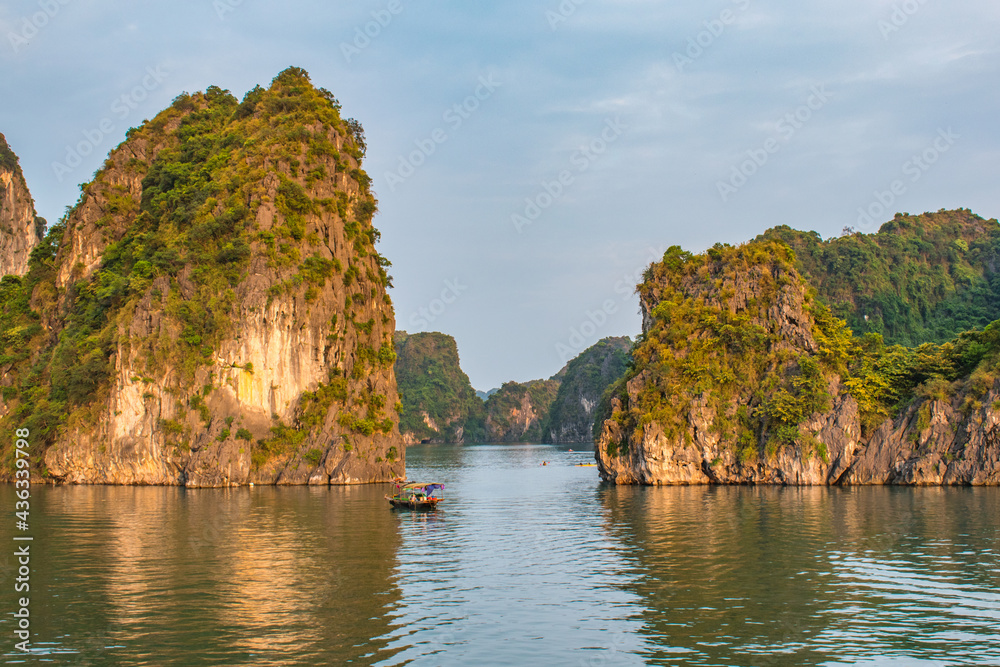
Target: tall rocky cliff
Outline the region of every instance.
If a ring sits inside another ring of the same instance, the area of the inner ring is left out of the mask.
[[[230,485],[252,483],[303,484],[356,483],[387,480],[404,472],[404,449],[399,435],[393,345],[394,315],[386,290],[388,263],[374,248],[380,234],[371,224],[377,204],[360,163],[366,145],[359,123],[341,118],[339,102],[326,90],[314,88],[304,70],[289,68],[266,89],[255,87],[241,102],[220,88],[178,97],[170,108],[130,133],[84,190],[78,205],[46,236],[26,278],[3,284],[3,422],[5,456],[10,459],[11,432],[28,427],[34,460],[42,477],[76,483]]]
[[[395,334],[396,358],[395,371],[403,407],[400,417],[400,430],[407,444],[423,442],[481,442],[485,436],[484,427],[485,409],[482,401],[476,394],[467,376],[461,369],[456,341],[449,335],[433,332],[411,334],[401,331]]]
[[[593,441],[595,420],[599,406],[608,387],[623,376],[628,366],[631,343],[628,337],[610,337],[599,341],[569,362],[558,376],[560,383],[558,391],[549,411],[543,430],[542,443],[588,443]]]
[[[485,405],[486,413],[485,424],[487,441],[492,442],[540,442],[550,409],[558,391],[560,382],[557,378],[545,380],[535,380],[524,383],[512,382],[505,382],[499,390],[488,398]]]
[[[10,148],[4,136],[0,133],[0,276],[9,275],[23,276],[27,271],[30,254],[44,232],[45,221],[36,215],[33,201],[26,184],[17,157]]]
[[[859,338],[814,298],[796,269],[794,253],[783,243],[768,241],[736,247],[718,246],[699,256],[674,247],[650,267],[639,290],[644,334],[634,351],[634,369],[612,389],[611,412],[601,427],[596,454],[602,478],[621,484],[775,483],[780,484],[1000,484],[1000,322],[941,345],[925,344],[917,348],[887,347],[875,332]]]

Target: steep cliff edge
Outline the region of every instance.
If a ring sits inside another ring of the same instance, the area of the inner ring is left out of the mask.
[[[4,136],[0,133],[0,277],[7,275],[23,276],[27,271],[30,254],[44,233],[45,221],[37,216],[34,207],[34,203],[26,184],[17,157],[10,148]]]
[[[954,397],[925,397],[909,406],[894,420],[885,422],[870,439],[842,480],[843,484],[958,485],[1000,485],[1000,386],[993,384],[984,395],[970,400],[970,392],[966,391]]]
[[[468,377],[461,369],[456,340],[451,336],[435,332],[417,333],[395,332],[396,357],[395,370],[402,406],[400,417],[400,431],[407,444],[423,442],[449,442],[458,443],[482,441],[485,436],[484,426],[485,410],[483,403],[472,387]]]
[[[226,485],[359,483],[386,480],[404,472],[404,449],[399,435],[393,346],[394,316],[386,291],[388,262],[374,250],[379,234],[371,223],[377,204],[360,163],[365,147],[360,124],[340,118],[340,105],[328,91],[314,88],[304,70],[289,68],[266,89],[255,87],[241,102],[219,87],[177,98],[172,106],[130,134],[111,155],[72,211],[46,237],[25,280],[0,292],[9,312],[4,320],[3,432],[29,428],[34,459],[43,477],[77,483]]]
[[[698,256],[673,247],[649,269],[639,290],[644,332],[634,351],[634,369],[611,390],[610,411],[597,441],[596,455],[602,479],[627,484],[775,483],[780,484],[1000,484],[1000,441],[996,425],[1000,419],[1000,323],[940,345],[926,344],[917,348],[887,347],[877,333],[858,338],[813,297],[795,267],[795,255],[785,244],[769,241],[734,247],[719,245]]]
[[[535,380],[524,383],[510,382],[504,383],[499,390],[490,396],[485,403],[486,416],[485,421],[486,437],[489,442],[540,442],[543,434],[543,429],[560,384],[559,380],[554,378],[546,380]]]
[[[622,377],[627,369],[631,342],[628,337],[609,337],[597,342],[568,363],[560,374],[560,384],[543,427],[542,442],[558,444],[563,443],[588,443],[593,442],[596,411],[607,388]]]

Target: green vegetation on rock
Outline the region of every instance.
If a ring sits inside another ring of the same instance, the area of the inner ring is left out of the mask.
[[[499,390],[489,397],[485,403],[487,439],[496,442],[541,442],[544,426],[547,420],[550,408],[556,397],[560,382],[554,379],[547,380],[534,380],[526,383],[510,382],[504,383]]]
[[[670,439],[688,441],[691,412],[699,412],[711,429],[733,444],[742,459],[755,457],[761,447],[775,448],[798,437],[798,424],[827,401],[819,351],[809,349],[810,326],[797,331],[781,331],[767,313],[773,308],[799,309],[809,304],[804,283],[794,268],[794,255],[785,244],[774,242],[761,242],[735,247],[718,245],[701,255],[692,255],[673,245],[665,254],[662,263],[651,265],[639,290],[652,322],[633,349],[634,364],[625,380],[616,387],[625,405],[610,416],[622,427],[625,438],[613,446],[623,448],[644,438],[644,429],[654,424]],[[631,401],[626,400],[626,381],[639,377],[643,380]]]
[[[412,442],[540,442],[544,440],[563,442],[582,442],[590,440],[593,423],[593,410],[607,386],[623,374],[627,365],[629,342],[627,338],[608,338],[589,348],[553,378],[522,383],[509,382],[489,393],[475,391],[460,366],[457,346],[453,337],[439,333],[417,333],[396,332],[395,341],[397,356],[395,368],[401,403],[400,431]]]
[[[868,434],[886,419],[895,416],[915,399],[964,396],[964,410],[974,410],[1000,373],[1000,321],[981,331],[964,332],[945,344],[926,343],[914,348],[885,344],[878,332],[858,336],[815,297],[796,268],[796,256],[786,244],[771,239],[733,247],[720,244],[697,256],[673,246],[648,270],[639,291],[650,322],[633,351],[634,361],[626,376],[609,390],[602,413],[617,436],[603,442],[610,456],[622,456],[652,428],[680,446],[691,441],[693,429],[709,429],[743,462],[770,459],[783,447],[796,447],[800,456],[826,456],[824,446],[803,426],[813,415],[827,412],[835,395],[848,392],[857,402],[863,431]]]
[[[0,132],[0,171],[6,171],[12,173],[22,186],[26,194],[28,189],[20,165],[18,157],[9,146],[4,135]],[[31,200],[28,204],[31,208],[34,219],[34,231],[36,239],[40,239],[44,237],[48,221],[34,213],[34,204]],[[0,233],[13,231],[0,224]],[[4,204],[0,203],[0,209]],[[30,201],[30,194],[28,198]]]
[[[339,328],[334,314],[329,342],[349,338],[357,362],[348,370],[352,389],[338,367],[327,384],[303,395],[295,425],[273,425],[270,436],[253,444],[253,464],[258,467],[276,453],[293,450],[324,422],[325,411],[338,402],[348,429],[362,435],[392,432],[395,413],[382,394],[361,389],[365,374],[390,367],[395,356],[388,338],[370,317],[373,311],[392,308],[384,294],[389,263],[373,248],[380,235],[371,224],[377,205],[360,162],[365,150],[363,131],[357,121],[341,119],[339,102],[325,89],[313,87],[305,70],[293,67],[281,72],[267,89],[257,87],[240,100],[215,85],[200,93],[179,95],[168,109],[128,133],[124,146],[142,146],[142,159],[119,146],[84,190],[79,202],[32,253],[29,272],[23,279],[5,278],[0,288],[0,357],[4,402],[9,410],[2,429],[30,428],[37,460],[68,425],[97,424],[114,384],[113,377],[124,354],[138,354],[136,377],[171,377],[164,390],[180,410],[199,415],[207,430],[215,416],[208,399],[221,343],[238,335],[235,309],[253,299],[247,284],[251,262],[256,261],[255,277],[277,278],[262,288],[269,301],[279,295],[303,299],[302,316],[322,293],[329,308],[346,303]],[[314,228],[316,218],[339,214],[349,245],[347,268],[359,292],[344,296],[332,277],[345,269]],[[96,266],[67,265],[75,242],[98,250]],[[146,310],[157,324],[151,334],[136,333],[133,316]],[[229,439],[231,418],[212,427],[216,443]],[[0,166],[10,161],[5,141],[0,140]],[[251,440],[250,430],[238,428],[236,439]],[[247,363],[239,366],[250,377],[254,365]]]
[[[471,442],[483,441],[485,434],[484,427],[485,409],[483,403],[476,395],[467,375],[461,370],[456,342],[451,336],[435,332],[410,334],[396,331],[395,338],[396,357],[395,372],[402,408],[400,415],[400,431],[414,441]]]
[[[0,133],[0,169],[15,173],[20,173],[20,168],[18,159],[15,153],[13,152],[2,133]]]
[[[594,437],[596,409],[606,390],[624,375],[629,365],[631,341],[626,337],[611,337],[599,341],[572,360],[567,365],[557,376],[560,380],[559,389],[549,411],[543,430],[542,442],[550,443],[571,443],[590,442]]]
[[[982,327],[1000,317],[1000,226],[996,220],[985,220],[966,209],[916,215],[898,214],[873,234],[850,233],[838,238],[823,240],[814,232],[802,232],[783,226],[768,230],[757,240],[781,240],[796,252],[796,265],[809,284],[815,287],[819,298],[856,333],[880,333],[890,344],[917,345],[927,342],[945,342],[963,331]]]

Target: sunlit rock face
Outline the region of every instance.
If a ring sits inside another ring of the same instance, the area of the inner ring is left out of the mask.
[[[651,266],[639,288],[644,332],[634,351],[635,366],[615,390],[595,448],[601,479],[618,484],[676,485],[693,484],[772,484],[795,485],[875,484],[939,485],[943,484],[1000,485],[1000,384],[990,369],[1000,351],[1000,330],[987,329],[965,348],[982,360],[972,364],[972,376],[949,383],[950,397],[932,399],[924,389],[908,387],[909,404],[881,409],[872,397],[882,396],[891,371],[873,372],[887,358],[880,342],[860,342],[813,297],[794,266],[794,256],[784,244],[755,242],[738,247],[717,247],[699,256],[671,249],[662,262]],[[919,353],[948,361],[960,346],[944,346]],[[868,367],[851,355],[870,354]],[[896,376],[896,381],[905,383],[907,372]]]
[[[256,88],[241,102],[219,88],[177,98],[172,106],[136,130],[110,156],[64,221],[61,240],[32,296],[46,330],[37,338],[38,357],[51,356],[50,386],[45,396],[19,397],[34,424],[58,401],[63,409],[43,451],[44,476],[69,483],[160,484],[212,487],[249,484],[348,484],[386,481],[404,474],[405,449],[400,438],[392,337],[395,326],[385,259],[374,249],[380,234],[371,224],[377,207],[368,176],[360,167],[365,138],[357,122],[340,119],[339,104],[327,91],[313,87],[306,73],[293,67],[279,75],[268,89]]]
[[[43,225],[36,215],[33,201],[24,179],[16,156],[8,145],[4,136],[0,133],[0,275],[24,275],[27,271],[29,257],[32,249],[38,244]]]

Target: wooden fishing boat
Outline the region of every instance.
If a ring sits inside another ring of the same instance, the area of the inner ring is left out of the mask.
[[[393,507],[415,509],[435,509],[442,498],[433,496],[433,492],[444,489],[444,485],[439,483],[408,482],[410,483],[397,482],[395,485],[394,494],[384,496]]]

